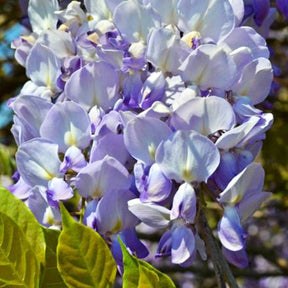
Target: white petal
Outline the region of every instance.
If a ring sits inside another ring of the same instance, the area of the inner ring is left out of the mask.
[[[262,191],[263,186],[264,182],[264,170],[260,163],[252,163],[248,166],[240,173],[231,180],[223,192],[219,195],[219,199],[220,203],[226,203],[235,204],[240,202],[243,197],[248,191],[252,192],[253,191],[258,192]]]
[[[18,169],[21,175],[25,182],[31,186],[40,185],[47,186],[48,181],[59,175],[60,161],[58,157],[58,145],[50,142],[50,141],[39,138],[33,138],[35,139],[22,143],[24,144],[20,145],[16,154],[16,161]]]
[[[30,0],[29,3],[28,10],[28,14],[31,25],[34,32],[39,33],[44,30],[52,29],[56,29],[57,27],[58,17],[54,12],[58,10],[59,10],[58,0]]]
[[[150,203],[143,203],[138,199],[135,199],[128,201],[128,209],[143,222],[148,225],[155,228],[165,228],[169,226],[170,211],[166,208],[162,206]]]
[[[161,142],[156,152],[156,163],[158,163],[163,172],[168,178],[173,179],[179,182],[185,181],[189,182],[196,181],[198,182],[205,181],[209,178],[219,165],[220,157],[218,150],[211,140],[192,130],[190,131],[178,131],[170,136],[167,140]]]

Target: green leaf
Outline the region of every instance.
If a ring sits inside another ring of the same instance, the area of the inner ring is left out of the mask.
[[[16,223],[8,216],[0,212],[0,286],[3,287],[24,287],[31,288],[38,287],[40,272],[40,264],[29,244],[29,240]]]
[[[56,251],[58,243],[58,239],[61,231],[52,229],[47,229],[43,227],[43,230],[46,242],[46,264],[44,268],[43,269],[41,277],[41,283],[40,287],[61,288],[66,286],[57,268],[57,262]]]
[[[137,288],[135,287],[144,288],[155,288],[153,287],[162,288],[174,288],[176,287],[172,280],[165,274],[161,272],[146,262],[137,258],[129,253],[126,248],[124,244],[118,236],[118,239],[120,243],[123,256],[124,273],[123,276],[123,288]]]
[[[21,229],[24,234],[27,238],[30,245],[34,252],[37,256],[37,258],[41,263],[45,264],[45,247],[46,247],[44,235],[41,226],[37,221],[34,215],[24,203],[13,195],[11,192],[3,188],[0,188],[0,212],[4,213],[14,221]]]
[[[69,287],[98,287],[96,288],[112,287],[116,274],[116,264],[108,247],[100,235],[90,228],[76,222],[70,215],[61,202],[60,206],[62,217],[62,221],[63,229],[60,235],[57,250],[57,256],[58,268],[65,283]]]
[[[145,287],[149,288],[158,287],[162,287],[158,285],[161,285],[159,277],[152,269],[147,268],[143,265],[140,264],[138,267],[139,267],[139,280],[137,288],[138,287]]]

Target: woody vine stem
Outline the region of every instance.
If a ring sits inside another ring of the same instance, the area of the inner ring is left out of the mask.
[[[204,199],[199,199],[201,204],[199,206],[199,213],[198,224],[208,252],[212,260],[215,272],[217,283],[219,288],[226,288],[226,282],[229,284],[230,288],[238,288],[237,283],[229,266],[220,249],[214,237],[210,227],[207,220],[205,213],[205,204]]]

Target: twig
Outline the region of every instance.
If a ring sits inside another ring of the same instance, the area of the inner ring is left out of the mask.
[[[156,266],[158,265],[154,265],[155,268],[158,269],[167,274],[170,273],[185,273],[190,272],[194,273],[199,277],[207,278],[211,278],[215,275],[213,270],[204,268],[205,267],[198,267],[194,266],[190,267],[180,267],[176,265],[162,266],[163,265]],[[248,269],[234,269],[233,273],[235,277],[241,277],[255,279],[259,279],[269,277],[278,277],[280,276],[287,277],[287,274],[277,271],[272,271],[258,272],[254,270]]]
[[[218,287],[221,288],[225,288],[226,286],[225,282],[227,282],[231,288],[238,288],[238,285],[226,260],[223,256],[215,240],[209,225],[202,205],[199,205],[200,212],[199,215],[199,219],[198,224],[209,254],[210,254],[214,266]]]

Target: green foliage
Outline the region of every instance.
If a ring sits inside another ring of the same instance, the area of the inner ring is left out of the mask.
[[[14,162],[12,159],[12,153],[11,149],[10,149],[4,145],[1,145],[0,143],[0,175],[6,175],[11,176],[13,172],[14,168]]]
[[[107,245],[100,235],[90,228],[76,222],[73,219],[62,204],[60,206],[61,209],[63,229],[60,235],[57,250],[58,269],[60,272],[65,283],[69,287],[96,287],[100,288],[108,287],[112,287],[116,274],[116,264]]]
[[[4,213],[14,221],[20,228],[23,233],[27,239],[28,243],[37,256],[40,263],[45,264],[45,240],[43,231],[41,227],[37,221],[34,215],[29,209],[22,201],[18,199],[9,191],[3,188],[0,188],[0,212]]]
[[[37,221],[33,214],[23,202],[17,198],[4,188],[0,188],[0,287],[48,287],[52,288],[73,287],[112,287],[116,274],[116,265],[109,249],[101,236],[91,229],[74,221],[62,204],[61,208],[63,225],[63,231],[43,228]],[[42,269],[40,274],[40,265]]]
[[[60,234],[60,231],[56,230],[43,228],[46,244],[46,264],[43,268],[40,287],[45,288],[43,287],[58,288],[66,287],[62,278],[57,268],[57,260],[56,251],[58,243],[58,239]]]
[[[40,272],[40,264],[29,243],[30,239],[25,235],[17,224],[8,216],[0,212],[0,265],[1,269],[0,278],[0,287],[24,287],[31,288],[38,287]]]
[[[170,278],[165,274],[161,272],[146,262],[135,257],[128,252],[125,246],[119,237],[118,238],[121,246],[123,257],[124,270],[123,279],[123,288],[137,288],[135,287],[144,288],[155,288],[153,287],[161,288],[165,288],[176,287]]]
[[[274,123],[272,129],[267,132],[267,139],[265,139],[263,147],[261,154],[261,160],[264,165],[265,170],[266,174],[265,180],[266,184],[266,191],[270,191],[278,195],[284,205],[284,201],[287,208],[288,199],[287,195],[288,185],[288,148],[287,144],[288,134],[287,124],[288,106],[288,89],[284,87],[280,91],[277,99],[274,103],[273,116],[274,114]]]

